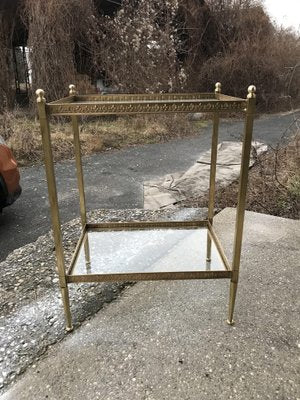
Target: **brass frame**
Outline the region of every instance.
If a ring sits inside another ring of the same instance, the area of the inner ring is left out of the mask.
[[[39,116],[43,145],[54,241],[56,254],[58,275],[65,313],[67,331],[73,330],[69,301],[68,284],[83,282],[161,280],[206,279],[217,279],[230,278],[230,287],[228,324],[233,325],[233,317],[239,274],[248,174],[255,107],[255,86],[249,86],[247,99],[238,98],[225,95],[221,93],[221,84],[217,82],[214,93],[150,94],[85,95],[77,95],[74,84],[69,86],[69,96],[59,100],[47,103],[42,88],[36,91]],[[78,115],[107,115],[161,113],[189,113],[204,112],[213,114],[213,128],[211,152],[211,163],[209,193],[208,216],[207,220],[201,221],[136,222],[90,224],[87,221],[81,154]],[[203,271],[161,272],[115,273],[103,275],[99,274],[73,275],[72,271],[81,247],[84,246],[86,259],[90,260],[87,238],[87,232],[92,231],[167,228],[176,228],[195,229],[200,227],[207,227],[207,262],[211,261],[211,243],[214,242],[224,265],[224,271],[209,270]],[[245,122],[237,212],[236,217],[233,256],[233,262],[229,262],[213,227],[215,188],[219,119],[219,113],[245,111]],[[52,116],[70,116],[74,137],[74,148],[80,204],[80,212],[82,227],[82,231],[69,266],[66,271],[65,265],[57,194],[50,134],[49,119]]]

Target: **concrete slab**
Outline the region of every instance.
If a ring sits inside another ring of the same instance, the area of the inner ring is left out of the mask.
[[[228,299],[228,281],[143,282],[126,289],[119,300],[108,305],[76,331],[50,350],[43,359],[26,372],[23,378],[1,397],[2,400],[77,399],[161,399],[265,399],[296,400],[300,398],[299,376],[300,334],[299,301],[300,221],[296,221],[247,212],[240,283],[236,309],[236,325],[232,327],[225,325]],[[216,218],[216,227],[229,257],[234,228],[234,209],[225,209]]]

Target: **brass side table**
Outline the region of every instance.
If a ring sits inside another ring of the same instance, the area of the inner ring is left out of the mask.
[[[214,93],[160,94],[77,95],[74,84],[69,86],[69,96],[47,104],[42,88],[36,91],[39,116],[43,145],[50,206],[59,280],[65,312],[67,331],[73,330],[70,308],[68,285],[74,283],[114,281],[169,280],[194,279],[216,279],[225,278],[230,279],[229,312],[227,322],[233,325],[233,316],[239,273],[250,153],[256,100],[255,87],[249,85],[247,99],[232,97],[221,93],[221,84],[217,82]],[[198,221],[138,222],[91,223],[87,222],[83,173],[81,157],[78,116],[124,115],[158,113],[195,113],[203,112],[212,114],[213,121],[208,211],[207,219]],[[236,112],[245,112],[245,123],[242,152],[239,189],[232,262],[228,261],[213,226],[218,136],[220,114]],[[74,147],[80,204],[82,231],[69,266],[65,266],[56,184],[50,134],[49,120],[50,116],[70,116],[74,135]],[[141,250],[151,242],[149,251],[142,261],[137,257]],[[152,257],[156,254],[164,255],[165,251],[170,256],[161,263]],[[181,249],[172,257],[172,251],[180,241]],[[126,248],[127,258],[122,257],[122,252]]]

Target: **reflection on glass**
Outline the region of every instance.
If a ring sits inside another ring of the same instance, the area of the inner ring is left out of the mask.
[[[223,264],[213,241],[211,247],[211,262],[206,262],[207,240],[207,228],[187,229],[176,229],[164,228],[162,229],[106,231],[91,231],[87,233],[84,243],[80,250],[75,266],[73,270],[73,275],[149,272],[192,271],[224,270]]]

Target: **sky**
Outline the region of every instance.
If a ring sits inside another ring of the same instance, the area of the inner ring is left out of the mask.
[[[290,26],[294,27],[298,32],[300,29],[300,0],[262,0],[266,10],[270,16],[278,25],[286,28]]]

